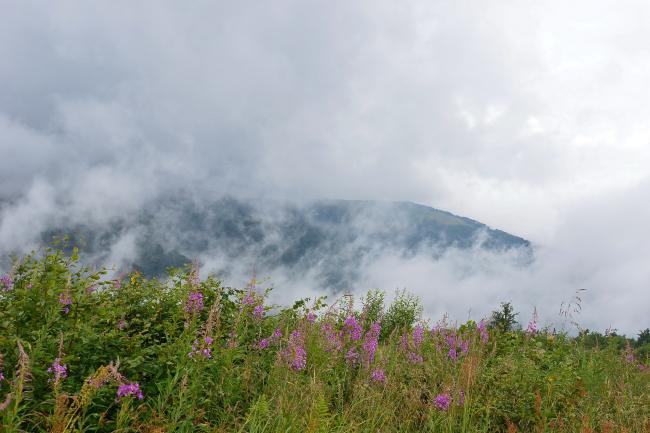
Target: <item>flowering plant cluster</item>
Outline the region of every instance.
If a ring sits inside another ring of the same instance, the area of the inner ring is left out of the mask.
[[[13,288],[13,280],[9,274],[5,274],[1,276],[0,277],[0,290],[3,291],[11,291]]]
[[[49,379],[49,381],[57,383],[62,379],[66,378],[68,374],[67,365],[61,363],[61,358],[56,358],[51,365],[46,371],[54,376]]]
[[[118,401],[126,397],[132,396],[138,399],[138,400],[142,400],[144,397],[139,384],[134,382],[135,383],[128,383],[120,384],[117,391],[116,395]]]
[[[209,336],[205,336],[201,342],[195,340],[191,348],[191,350],[188,354],[188,357],[193,358],[197,355],[199,355],[207,359],[212,359],[212,349],[211,347],[214,340]]]
[[[203,294],[198,291],[193,291],[189,293],[185,306],[185,312],[192,314],[197,313],[203,310],[204,308]]]
[[[70,294],[62,293],[59,296],[59,302],[61,305],[61,310],[63,314],[68,314],[70,310],[70,305],[72,304],[72,300],[69,295]]]
[[[497,326],[494,319],[450,325],[446,318],[431,328],[412,304],[396,302],[387,309],[376,293],[356,311],[353,302],[298,301],[290,308],[270,307],[252,285],[244,291],[223,286],[211,277],[202,282],[189,270],[172,273],[168,282],[121,276],[119,289],[108,279],[85,268],[71,268],[69,258],[49,255],[44,263],[29,259],[0,278],[0,379],[0,420],[7,431],[63,431],[73,429],[93,431],[147,431],[219,428],[225,431],[251,431],[260,426],[266,431],[552,431],[560,433],[579,431],[643,431],[650,419],[650,373],[641,335],[638,340],[614,335],[594,335],[590,346],[587,332],[577,337],[538,328],[536,315],[527,328]],[[57,353],[54,342],[60,340]]]

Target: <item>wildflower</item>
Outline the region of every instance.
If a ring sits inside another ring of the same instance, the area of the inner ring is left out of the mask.
[[[195,313],[203,310],[204,308],[203,297],[202,292],[194,291],[189,293],[187,301],[185,307],[185,311],[189,313]]]
[[[363,331],[362,327],[358,322],[354,316],[350,315],[344,322],[344,324],[348,331],[348,335],[349,335],[351,340],[355,341],[361,339],[362,331]]]
[[[442,411],[447,411],[449,408],[451,401],[451,396],[447,393],[443,393],[438,395],[434,398],[434,404],[436,408]]]
[[[268,338],[264,338],[257,343],[257,347],[259,350],[263,350],[269,347],[270,343],[270,339]]]
[[[289,339],[288,346],[285,352],[285,358],[288,360],[290,368],[299,371],[306,368],[307,357],[307,353],[304,347],[304,338],[299,330],[295,330],[290,334]]]
[[[58,383],[61,379],[65,379],[68,373],[67,369],[67,365],[61,365],[61,358],[57,357],[51,365],[47,370],[48,373],[52,373],[54,376],[47,381],[52,382]]]
[[[68,314],[70,310],[70,306],[72,303],[72,301],[68,295],[64,293],[61,293],[59,297],[59,302],[62,306],[62,311],[64,314]]]
[[[407,356],[410,362],[414,364],[418,364],[423,362],[423,357],[420,355],[414,352],[408,352]]]
[[[537,313],[535,309],[532,319],[529,322],[526,331],[526,333],[532,336],[536,335],[538,331],[537,324]]]
[[[306,316],[306,320],[311,323],[314,323],[316,319],[316,314],[310,311]]]
[[[143,395],[138,383],[132,383],[128,384],[120,384],[117,391],[117,399],[118,401],[122,398],[129,396],[134,396],[141,400],[143,399]]]
[[[0,288],[4,291],[9,291],[13,289],[14,284],[13,280],[9,274],[5,274],[1,276],[0,277]]]
[[[457,354],[456,347],[454,346],[449,348],[448,355],[449,359],[450,359],[455,362],[457,359]]]
[[[413,330],[412,339],[413,337],[413,342],[416,348],[418,347],[422,344],[424,337],[424,328],[420,325],[416,325],[414,329]]]
[[[479,323],[477,327],[482,343],[487,343],[489,336],[488,332],[486,328],[486,323],[484,319],[482,319]]]
[[[255,307],[253,311],[253,315],[256,319],[261,320],[264,314],[264,307],[263,305],[259,305]]]
[[[362,345],[362,349],[365,355],[365,361],[367,367],[373,362],[378,345],[378,340],[381,329],[381,325],[375,321],[370,327],[368,331],[365,336],[364,342]]]
[[[96,290],[96,288],[93,284],[85,289],[86,294],[91,294],[95,292]]]
[[[274,343],[278,341],[282,336],[282,332],[279,328],[274,331],[270,337],[264,338],[259,341],[255,344],[255,347],[260,350],[263,350],[269,347],[271,343]]]
[[[463,354],[467,354],[469,350],[469,341],[465,340],[461,340],[460,347]]]
[[[383,369],[375,369],[371,374],[371,379],[375,382],[381,383],[385,383],[386,379],[385,373]]]
[[[123,330],[127,326],[127,322],[123,318],[118,322],[117,327],[119,330]]]
[[[459,392],[459,396],[457,404],[462,407],[463,406],[464,406],[465,399],[465,395],[464,390],[460,390]]]
[[[358,353],[354,347],[351,347],[345,355],[345,358],[347,362],[353,366],[357,364],[359,358],[359,354]]]
[[[212,358],[211,348],[210,347],[213,342],[213,338],[206,336],[203,340],[205,344],[200,347],[198,341],[194,341],[194,343],[191,348],[191,350],[188,354],[188,357],[193,358],[197,354],[201,354],[204,358],[208,359]]]
[[[251,291],[249,291],[243,299],[242,301],[242,305],[254,305],[255,303],[255,299]]]
[[[121,281],[118,279],[114,280],[113,281],[113,285],[115,289],[120,289],[121,287]]]
[[[336,331],[331,323],[326,322],[321,325],[321,330],[325,335],[327,342],[327,347],[324,349],[328,352],[337,352],[342,349],[343,345],[342,338],[342,333]]]

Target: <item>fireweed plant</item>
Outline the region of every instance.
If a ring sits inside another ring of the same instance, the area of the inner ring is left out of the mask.
[[[498,318],[515,316],[509,303],[491,317],[454,326],[445,319],[432,324],[422,319],[419,299],[400,291],[391,305],[385,306],[383,292],[370,291],[356,310],[350,295],[326,304],[325,299],[302,299],[285,308],[267,304],[268,291],[260,291],[253,282],[243,290],[223,286],[213,276],[200,280],[198,264],[170,271],[168,279],[146,279],[136,272],[112,277],[106,270],[94,271],[80,264],[76,251],[69,255],[50,249],[15,260],[10,272],[0,277],[0,420],[2,431],[101,432],[119,431],[254,432],[650,432],[650,368],[641,336],[636,341],[610,332],[605,335],[583,330],[576,337],[540,327],[534,311],[526,330]]]

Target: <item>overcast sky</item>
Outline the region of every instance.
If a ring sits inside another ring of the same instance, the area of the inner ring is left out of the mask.
[[[15,248],[51,218],[102,219],[135,210],[147,199],[177,187],[255,197],[408,200],[448,210],[531,240],[544,248],[534,272],[464,281],[468,294],[487,289],[490,302],[520,289],[519,303],[559,307],[558,297],[569,298],[577,288],[586,288],[584,322],[604,329],[609,325],[632,332],[647,325],[647,309],[650,304],[650,85],[650,3],[643,1],[461,1],[296,1],[250,2],[72,1],[48,2],[0,0],[0,152],[0,197],[13,200],[0,221],[0,241],[5,249]],[[453,278],[431,265],[412,261],[388,276],[377,263],[368,284],[420,286],[432,278]]]

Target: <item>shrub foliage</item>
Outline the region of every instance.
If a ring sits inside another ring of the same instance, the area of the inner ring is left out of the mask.
[[[245,432],[635,432],[650,431],[650,373],[645,366],[650,332],[643,331],[636,342],[614,334],[603,335],[585,331],[576,337],[538,328],[532,322],[525,331],[515,325],[516,312],[506,303],[488,320],[453,326],[443,321],[431,325],[422,321],[420,300],[402,291],[386,309],[382,291],[371,291],[363,298],[361,311],[355,311],[350,296],[327,305],[324,299],[301,299],[288,309],[265,304],[267,292],[258,290],[254,281],[245,289],[225,288],[213,276],[201,281],[195,266],[172,270],[167,280],[147,280],[136,272],[110,280],[104,270],[96,271],[80,264],[76,252],[69,255],[55,249],[17,259],[11,271],[0,279],[0,419],[3,431],[98,432],[118,431]]]

